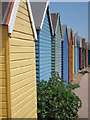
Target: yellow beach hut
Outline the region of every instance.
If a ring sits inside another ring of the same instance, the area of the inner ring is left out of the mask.
[[[34,24],[31,8],[29,1],[29,0],[24,1],[18,0],[13,0],[13,2],[0,2],[0,10],[2,7],[2,21],[0,21],[0,47],[0,119],[5,118],[37,118],[37,103],[36,84],[36,77],[35,48],[35,41],[37,38],[37,36]]]
[[[72,31],[73,37],[73,75],[75,72],[75,35],[74,31]]]

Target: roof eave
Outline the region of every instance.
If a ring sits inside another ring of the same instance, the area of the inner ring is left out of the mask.
[[[46,12],[49,5],[49,0],[48,0],[46,4],[45,10],[43,15],[42,22],[41,23],[40,28],[41,30],[43,25]]]
[[[12,11],[11,15],[8,26],[8,33],[12,33],[13,31],[13,29],[16,17],[19,5],[20,1],[21,0],[15,0],[15,1]],[[33,33],[34,33],[35,40],[37,40],[37,34],[34,21],[32,13],[30,4],[29,0],[27,0],[29,12],[32,24]]]

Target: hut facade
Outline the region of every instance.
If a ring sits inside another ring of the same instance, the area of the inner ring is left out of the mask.
[[[75,36],[75,73],[77,73],[79,69],[79,46],[78,33],[76,33]]]
[[[80,41],[80,37],[78,35],[78,44],[77,48],[78,52],[77,57],[77,64],[78,62],[77,66],[77,71],[78,69],[77,73],[79,70],[79,51]]]
[[[86,67],[88,67],[88,42],[86,42]]]
[[[79,41],[80,39],[79,51],[79,69],[82,70],[82,37],[80,37]]]
[[[88,43],[88,65],[90,65],[90,43]]]
[[[85,41],[85,69],[86,67],[86,55],[87,47],[87,43]]]
[[[47,81],[51,75],[51,42],[52,38],[51,37],[53,32],[52,29],[51,19],[49,11],[49,1],[45,2],[31,2],[31,6],[34,19],[35,25],[37,32],[37,40],[35,44],[36,46],[36,72],[37,82],[42,80],[46,80]]]
[[[86,39],[82,38],[82,68],[85,68],[85,40]]]
[[[36,73],[35,54],[35,40],[37,39],[37,35],[36,32],[33,18],[30,5],[28,0],[25,1],[27,2],[24,2],[20,0],[12,2],[0,2],[1,5],[2,3],[2,11],[3,15],[2,20],[0,27],[0,29],[2,29],[2,39],[0,35],[0,41],[2,44],[2,46],[0,46],[0,118],[37,118],[37,107],[36,78]],[[32,21],[32,25],[31,23]]]
[[[66,84],[68,84],[68,45],[69,45],[68,36],[67,26],[65,25],[63,25],[61,26],[62,30],[62,40],[63,38],[62,43],[62,79],[66,80],[67,82]]]
[[[73,36],[73,74],[75,74],[75,35],[74,31],[72,32]]]
[[[52,47],[51,52],[52,50],[52,57],[51,55],[52,60],[51,58],[52,62],[52,71],[57,71],[59,74],[61,78],[61,40],[62,42],[61,34],[61,30],[60,17],[59,13],[52,13],[51,16],[52,24],[54,32],[54,35],[52,37],[52,42],[51,43]]]
[[[69,61],[68,59],[69,67],[69,82],[71,82],[73,78],[73,42],[72,29],[68,29],[68,33],[69,45],[69,54],[68,52],[69,56]]]

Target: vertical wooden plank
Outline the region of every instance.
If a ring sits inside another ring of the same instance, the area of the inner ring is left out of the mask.
[[[7,94],[7,98],[8,112],[8,118],[11,118],[11,95],[10,82],[10,52],[9,48],[10,50],[9,39],[10,41],[9,36],[7,36],[6,47],[6,66],[7,70],[6,68],[7,72],[7,92],[8,90]]]
[[[7,117],[7,91],[6,90],[7,86],[4,85],[3,87],[2,84],[3,83],[7,84],[6,83],[7,78],[6,75],[6,44],[8,33],[8,27],[4,25],[2,25],[2,36],[1,40],[2,42],[2,46],[0,46],[1,47],[2,47],[0,51],[1,56],[1,60],[0,63],[2,67],[3,68],[0,68],[1,69],[0,72],[3,74],[0,76],[1,82],[1,87],[2,91],[0,91],[0,96],[1,102],[0,106],[1,105],[0,107],[1,111],[0,112],[4,109],[4,114],[3,112],[1,113],[0,114],[0,115],[2,118]],[[6,104],[5,109],[4,106],[4,102]],[[2,99],[1,97],[2,95]]]
[[[0,24],[0,49],[1,47],[0,51],[1,56],[2,54],[2,26]],[[1,86],[2,84],[2,58],[0,56],[0,61],[1,65],[0,68],[1,66],[0,70],[1,69],[0,73],[1,79]],[[0,107],[2,110],[2,104],[1,102]],[[0,114],[2,114],[2,111],[0,111]],[[0,120],[3,118],[1,116]],[[3,92],[1,91],[0,91],[1,93]],[[1,11],[0,10],[0,12],[1,12]],[[1,18],[1,17],[0,16],[0,18]],[[0,96],[1,96],[1,95],[0,94]],[[2,98],[1,97],[1,99],[2,99]]]

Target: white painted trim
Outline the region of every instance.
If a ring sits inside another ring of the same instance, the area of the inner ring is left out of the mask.
[[[54,33],[52,21],[50,12],[49,10],[49,15],[51,27],[52,33],[53,36],[54,34]]]
[[[12,11],[10,19],[8,26],[8,33],[12,33],[13,31],[13,29],[16,17],[19,5],[20,1],[21,0],[15,0],[15,1]],[[29,11],[31,20],[32,22],[32,26],[35,38],[36,41],[37,39],[37,32],[36,31],[34,22],[32,13],[30,4],[29,0],[27,0],[28,6]]]
[[[12,11],[10,18],[10,20],[8,26],[8,33],[12,33],[14,25],[14,24],[16,17],[17,11],[19,6],[20,0],[15,0],[15,1]]]
[[[44,22],[44,19],[46,14],[47,8],[49,5],[49,0],[48,0],[46,4],[45,10],[43,15],[42,22],[41,23],[40,28],[41,30]]]
[[[32,25],[33,30],[36,41],[37,39],[37,34],[34,21],[31,8],[29,0],[27,0],[29,12],[30,14]]]

